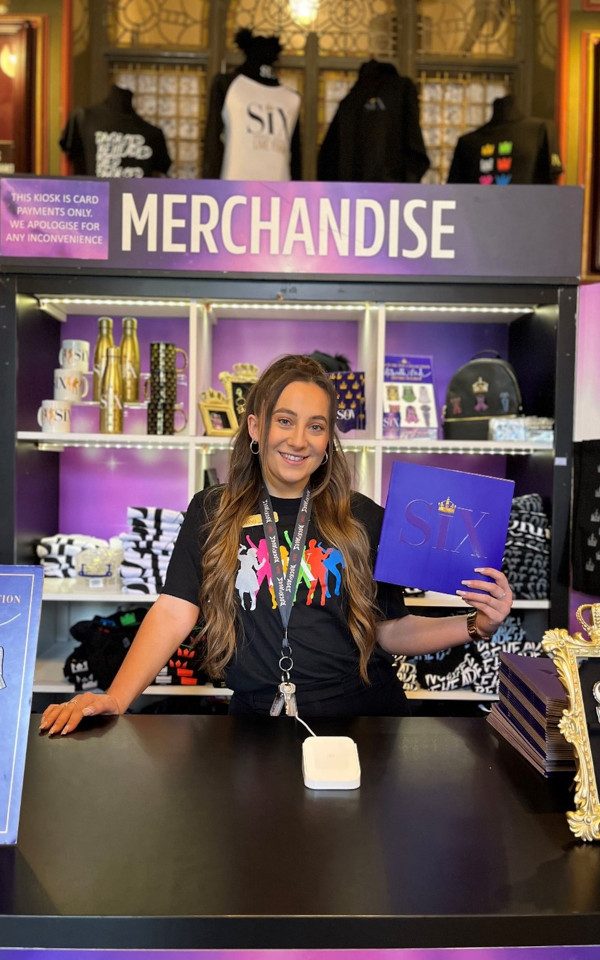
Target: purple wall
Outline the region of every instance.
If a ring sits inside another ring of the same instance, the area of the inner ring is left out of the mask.
[[[492,350],[504,357],[508,358],[508,324],[453,323],[450,330],[448,323],[401,321],[403,322],[387,322],[385,351],[390,355],[410,353],[416,355],[433,356],[433,374],[437,404],[438,420],[441,424],[441,411],[445,402],[445,397],[448,384],[454,372],[476,354],[484,350]]]
[[[186,454],[178,451],[140,451],[109,449],[67,449],[61,457],[60,486],[60,531],[86,533],[107,537],[124,530],[126,507],[134,503],[183,509],[187,504]],[[353,368],[357,367],[359,324],[353,320],[286,320],[244,317],[240,319],[219,320],[213,331],[212,387],[220,388],[219,371],[230,370],[234,362],[255,363],[262,371],[270,360],[286,352],[310,353],[315,350],[333,354],[344,353]],[[448,381],[457,368],[482,349],[492,349],[506,357],[508,329],[504,324],[454,324],[451,337],[446,323],[405,321],[388,323],[386,352],[432,355],[438,412],[440,418]],[[149,343],[153,340],[168,340],[188,349],[188,327],[186,318],[146,318],[137,314],[142,371],[149,371]],[[417,461],[499,476],[505,473],[505,458],[419,456]],[[70,317],[61,331],[61,339],[80,338],[89,340],[93,351],[97,327],[97,316]],[[77,432],[97,431],[97,407],[83,404],[73,409],[73,430]],[[125,414],[125,433],[145,433],[145,410],[129,408]],[[383,495],[385,499],[393,458],[390,454],[383,459]],[[115,316],[115,341],[120,339],[121,325],[120,316]],[[187,385],[181,377],[178,400],[184,400]],[[52,372],[48,371],[48,396],[52,395]]]
[[[59,528],[60,533],[78,533],[108,538],[126,529],[126,507],[132,505],[145,505],[167,507],[181,510],[187,508],[187,452],[174,450],[131,450],[108,448],[87,449],[69,448],[61,456],[61,470]]]
[[[87,449],[71,448],[64,451],[60,460],[60,489],[59,530],[63,533],[80,533],[104,537],[114,536],[126,528],[126,508],[130,505],[148,505],[184,509],[187,505],[187,456],[185,451],[131,450],[108,448]],[[168,318],[141,317],[139,311],[119,309],[118,314],[106,307],[105,313],[114,317],[114,337],[117,344],[121,339],[121,315],[138,315],[138,332],[142,372],[149,372],[149,345],[151,341],[166,340],[188,351],[188,318]],[[97,331],[97,316],[73,316],[68,319],[61,330],[61,339],[87,339],[92,353]],[[72,431],[77,432],[98,432],[98,410],[97,406],[86,403],[72,407]],[[146,413],[144,408],[126,408],[124,426],[125,433],[146,434]],[[187,403],[186,375],[179,378],[178,401]],[[52,371],[47,371],[48,397],[52,396]]]
[[[213,331],[213,387],[219,388],[218,374],[222,371],[229,370],[234,362],[254,363],[262,371],[270,361],[285,353],[311,353],[316,350],[334,355],[340,353],[347,357],[352,368],[356,368],[358,353],[358,325],[356,321],[334,320],[330,321],[310,320],[289,321],[278,319],[268,319],[264,320],[244,317],[243,319],[220,320]]]

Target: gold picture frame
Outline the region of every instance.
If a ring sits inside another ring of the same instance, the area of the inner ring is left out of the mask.
[[[237,422],[232,404],[226,395],[219,391],[211,388],[201,394],[198,404],[207,436],[231,436],[237,431]]]
[[[566,740],[574,746],[576,764],[574,801],[576,810],[567,812],[567,819],[570,829],[577,838],[587,841],[600,840],[600,800],[598,792],[598,777],[600,773],[600,603],[581,605],[575,613],[587,636],[579,632],[571,636],[565,628],[546,631],[542,643],[543,649],[554,662],[560,679],[567,693],[569,706],[559,723],[559,728]],[[591,619],[585,618],[588,611]]]
[[[218,377],[225,389],[226,395],[232,407],[238,424],[244,412],[246,397],[252,385],[257,381],[259,374],[259,368],[253,364],[247,363],[235,363],[232,370],[219,373]]]

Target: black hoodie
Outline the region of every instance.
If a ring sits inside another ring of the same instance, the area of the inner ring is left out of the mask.
[[[318,159],[318,179],[323,180],[370,182],[419,182],[430,165],[427,155],[419,122],[419,106],[416,86],[409,78],[401,76],[393,64],[381,62],[372,59],[362,65],[356,83],[340,103],[321,146]]]

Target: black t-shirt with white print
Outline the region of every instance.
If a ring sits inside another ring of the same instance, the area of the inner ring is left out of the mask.
[[[313,515],[309,524],[295,599],[288,627],[288,635],[294,662],[292,679],[303,694],[317,693],[358,677],[359,654],[347,625],[344,589],[344,560],[339,550],[325,542],[316,529]],[[225,681],[236,693],[264,693],[273,691],[282,678],[278,665],[282,643],[282,623],[275,603],[269,558],[257,503],[257,514],[248,518],[240,535],[236,588],[239,601],[238,647],[226,670]],[[221,489],[212,487],[195,495],[190,504],[175,546],[162,592],[197,604],[201,574],[202,551]],[[383,509],[364,495],[352,493],[352,515],[364,525],[371,545],[371,565],[374,561],[382,525]],[[285,570],[300,500],[272,497],[283,564]],[[377,592],[377,602],[384,620],[406,616],[402,588],[379,582]],[[392,673],[392,657],[377,646],[370,661],[378,675]]]

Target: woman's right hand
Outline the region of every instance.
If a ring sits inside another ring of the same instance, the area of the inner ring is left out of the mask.
[[[106,694],[83,693],[64,703],[49,705],[43,713],[39,728],[40,732],[51,735],[59,733],[63,735],[73,732],[79,725],[83,717],[103,715],[117,715],[122,712],[113,696]]]

